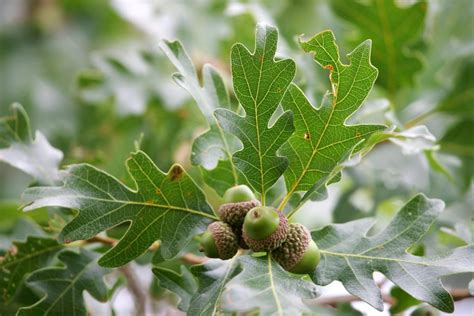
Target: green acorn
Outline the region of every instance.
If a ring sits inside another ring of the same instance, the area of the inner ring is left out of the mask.
[[[239,185],[228,189],[225,193],[223,198],[224,202],[220,207],[218,212],[222,221],[232,226],[234,232],[237,237],[240,248],[249,249],[248,245],[245,242],[242,237],[242,227],[246,213],[253,208],[260,205],[260,202],[256,198],[252,191],[246,185]]]
[[[234,233],[231,226],[225,223],[221,222],[214,222],[209,225],[207,229],[203,234],[201,238],[200,249],[205,253],[207,257],[214,258],[219,258],[225,260],[232,258],[237,252],[239,247],[237,237]]]
[[[237,185],[226,190],[223,197],[224,203],[232,203],[248,201],[255,200],[256,198],[254,194],[248,186],[244,185]]]
[[[271,207],[258,206],[249,211],[245,217],[244,223],[242,228],[244,241],[252,250],[257,252],[262,251],[270,251],[280,246],[286,238],[288,227],[288,223],[286,218],[283,213]]]
[[[235,229],[240,230],[247,212],[260,204],[251,190],[247,186],[243,185],[239,185],[231,188],[226,191],[223,198],[224,202],[219,209],[219,214],[222,220],[227,223],[231,225]]]
[[[278,248],[273,251],[272,254],[273,258],[286,270],[293,273],[304,274],[313,273],[320,260],[320,253],[316,244],[312,239],[309,231],[302,224],[290,224],[285,242]]]

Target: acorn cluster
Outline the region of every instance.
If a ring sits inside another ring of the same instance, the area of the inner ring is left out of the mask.
[[[236,254],[239,248],[250,249],[256,252],[271,252],[274,259],[286,270],[295,273],[304,274],[313,272],[320,259],[320,253],[308,230],[301,224],[288,223],[286,216],[280,211],[271,207],[261,206],[252,191],[245,184],[229,188],[224,195],[224,202],[219,209],[219,214],[221,221],[211,223],[201,238],[201,250],[210,258],[230,259]]]

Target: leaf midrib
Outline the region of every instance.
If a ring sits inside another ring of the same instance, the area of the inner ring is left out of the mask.
[[[159,208],[166,209],[170,209],[184,212],[191,213],[212,219],[217,220],[219,219],[215,215],[206,213],[199,211],[193,209],[169,205],[156,204],[147,202],[127,201],[115,199],[109,200],[101,198],[85,196],[81,195],[61,195],[62,198],[69,198],[89,200],[102,202],[109,203],[120,203],[130,205],[134,205],[154,207]]]

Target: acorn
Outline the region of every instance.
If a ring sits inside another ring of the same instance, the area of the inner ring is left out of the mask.
[[[271,251],[281,245],[286,238],[288,227],[288,223],[286,218],[283,213],[271,207],[257,206],[250,210],[245,217],[242,230],[243,234],[243,238],[245,242],[252,250],[257,252],[262,251]]]
[[[272,254],[273,258],[286,270],[293,273],[302,274],[306,274],[313,273],[320,260],[320,253],[316,244],[312,239],[310,233],[305,226],[293,222],[289,227],[286,240],[282,244],[282,245],[273,251]]]
[[[260,201],[256,200],[254,193],[246,186],[244,185],[240,185],[231,188],[226,191],[223,198],[224,202],[219,209],[219,213],[221,220],[229,224],[235,229],[240,231],[246,214],[253,208],[260,205]]]
[[[201,237],[200,248],[205,253],[207,257],[214,258],[219,258],[225,260],[232,258],[237,252],[239,247],[237,237],[234,233],[231,226],[223,222],[218,221],[210,224],[206,230]]]

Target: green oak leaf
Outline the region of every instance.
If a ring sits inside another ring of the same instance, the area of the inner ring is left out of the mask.
[[[390,311],[391,315],[399,314],[402,313],[409,308],[420,304],[420,301],[414,298],[399,287],[395,285],[390,291],[390,295],[395,301],[390,308]]]
[[[130,226],[120,242],[102,257],[99,262],[102,266],[115,267],[123,265],[143,254],[156,240],[162,240],[161,253],[165,259],[172,258],[197,234],[204,230],[209,222],[216,218],[203,193],[181,166],[176,164],[171,167],[168,173],[163,173],[144,152],[136,151],[126,162],[127,168],[136,185],[136,190],[132,190],[107,173],[87,164],[72,165],[63,172],[63,187],[35,187],[27,189],[23,195],[23,200],[27,205],[25,211],[45,206],[58,206],[80,210],[79,214],[69,223],[64,228],[59,236],[60,241],[68,242],[83,239],[89,239],[102,231],[126,222],[131,222]]]
[[[191,161],[194,165],[201,166],[201,170],[204,180],[221,195],[231,186],[238,184],[238,172],[232,160],[232,154],[238,150],[241,146],[239,140],[231,134],[225,131],[218,124],[216,119],[213,114],[214,110],[218,108],[223,108],[230,109],[230,102],[228,93],[224,81],[215,68],[208,64],[203,65],[203,86],[201,86],[196,70],[190,58],[179,41],[165,41],[160,42],[160,46],[166,55],[175,66],[179,72],[172,75],[174,80],[191,94],[201,111],[208,121],[209,129],[195,139],[193,145],[192,150]]]
[[[474,60],[465,60],[462,67],[457,76],[452,88],[441,101],[435,110],[436,111],[447,113],[458,116],[458,117],[474,119],[474,79],[472,74],[474,73]]]
[[[226,285],[226,289],[223,295],[222,303],[224,310],[233,312],[258,310],[263,315],[300,315],[305,312],[311,312],[313,309],[303,300],[316,298],[319,294],[319,290],[317,286],[311,282],[303,280],[300,275],[294,275],[287,272],[276,262],[268,256],[262,257],[243,256],[239,258],[242,271],[238,274]]]
[[[380,70],[377,84],[381,86],[393,97],[401,87],[413,84],[413,75],[422,68],[422,63],[415,50],[410,48],[422,35],[427,8],[427,1],[418,1],[410,6],[399,7],[394,0],[371,0],[362,2],[337,0],[331,2],[332,9],[338,15],[356,26],[359,32],[350,37],[355,42],[359,42],[365,38],[371,38],[373,42],[373,62]]]
[[[14,103],[11,107],[12,116],[0,117],[0,160],[34,177],[39,183],[46,184],[52,184],[59,179],[59,165],[63,157],[63,153],[59,150],[51,146],[45,136],[41,132],[36,131],[34,139],[31,132],[29,118],[23,107],[19,103]]]
[[[189,310],[187,312],[189,315],[210,316],[222,314],[223,310],[221,304],[222,296],[224,292],[226,284],[239,272],[239,261],[237,255],[231,259],[226,261],[215,259],[209,260],[204,264],[191,267],[191,271],[196,278],[197,279],[199,288],[195,295],[192,297]]]
[[[192,296],[197,292],[198,286],[196,281],[194,277],[190,271],[182,264],[180,274],[172,270],[166,268],[160,267],[156,267],[152,269],[154,275],[158,278],[160,286],[169,290],[177,294],[180,299],[178,306],[180,310],[185,312],[189,309]]]
[[[461,168],[462,172],[461,176],[464,188],[469,188],[473,180],[474,174],[474,139],[472,131],[474,124],[474,119],[467,118],[458,122],[449,128],[441,138],[439,142],[442,151],[458,156],[462,160],[462,164]]]
[[[79,254],[71,251],[65,251],[59,254],[59,259],[64,263],[65,267],[58,267],[41,269],[33,273],[27,280],[29,286],[46,294],[34,305],[22,308],[18,311],[17,315],[21,316],[26,315],[62,315],[66,311],[73,312],[74,315],[88,315],[83,298],[83,291],[87,291],[95,298],[100,301],[107,301],[107,288],[103,280],[104,275],[110,272],[108,269],[98,266],[96,260],[98,255],[82,248]]]
[[[99,105],[113,100],[115,111],[121,116],[146,114],[147,106],[154,100],[159,99],[166,108],[175,108],[181,105],[184,100],[184,96],[179,89],[170,81],[165,79],[165,71],[166,65],[165,60],[157,49],[139,47],[122,50],[105,51],[92,54],[92,68],[80,71],[77,80],[77,94],[80,101],[87,105]]]
[[[295,132],[279,151],[289,159],[289,166],[284,175],[288,192],[286,201],[294,192],[307,191],[306,196],[310,196],[317,188],[331,180],[338,181],[338,168],[354,150],[358,144],[361,149],[361,144],[377,131],[383,130],[385,126],[375,125],[346,125],[345,121],[358,109],[369,93],[377,76],[377,69],[370,63],[371,42],[367,40],[361,44],[348,55],[350,65],[341,64],[339,50],[335,42],[334,34],[330,31],[323,31],[307,41],[300,42],[302,47],[306,52],[313,52],[315,61],[324,68],[330,70],[330,78],[332,90],[327,103],[316,109],[308,100],[298,86],[291,84],[282,101],[283,109],[292,111],[294,116]]]
[[[21,285],[25,276],[49,264],[59,250],[63,249],[63,245],[58,243],[55,239],[44,237],[29,236],[24,242],[18,241],[13,241],[13,247],[0,262],[0,271],[2,276],[0,279],[0,292],[3,303],[7,303],[14,296]]]
[[[406,250],[422,238],[444,208],[444,203],[439,200],[427,198],[420,194],[413,197],[398,213],[385,229],[374,235],[367,235],[374,223],[372,219],[366,218],[342,224],[331,225],[311,234],[321,251],[321,261],[312,277],[317,284],[326,285],[336,280],[340,280],[349,292],[367,302],[379,310],[383,310],[383,304],[380,292],[373,279],[373,273],[377,271],[383,274],[402,289],[415,298],[424,301],[445,312],[452,312],[454,308],[453,301],[448,292],[443,287],[439,277],[447,275],[466,272],[474,272],[474,245],[456,248],[449,254],[437,257],[433,256],[414,256]]]
[[[295,74],[295,63],[289,59],[283,59],[275,60],[278,37],[277,29],[263,24],[258,24],[256,34],[256,42],[254,54],[250,52],[246,47],[239,43],[233,46],[231,53],[231,58],[233,85],[236,96],[245,111],[245,116],[241,116],[227,109],[219,109],[215,111],[215,115],[223,129],[237,136],[243,142],[243,149],[233,154],[233,160],[238,169],[244,174],[249,184],[255,191],[260,193],[264,203],[266,191],[278,180],[288,166],[287,159],[275,153],[294,131],[292,115],[290,111],[286,111],[278,117],[271,126],[270,122],[283,96]]]

